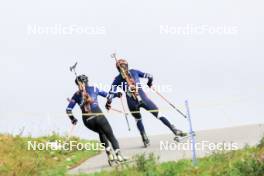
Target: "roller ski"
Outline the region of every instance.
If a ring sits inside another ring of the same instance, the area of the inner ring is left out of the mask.
[[[128,160],[128,158],[123,156],[119,150],[117,153],[116,151],[116,163],[120,164],[125,163],[130,160]]]
[[[111,149],[110,151],[106,151],[108,159],[108,163],[110,167],[116,166],[120,164],[124,163],[128,161],[128,158],[123,156],[120,151],[117,151],[115,154]]]
[[[188,138],[190,136],[188,134],[178,129],[177,129],[173,126],[172,125],[172,130],[175,135],[174,140],[177,142],[182,142],[183,140]]]
[[[193,134],[189,134],[183,137],[177,136],[173,139],[177,142],[184,142],[184,140],[186,140],[192,136],[195,136],[195,133],[191,133]]]
[[[119,164],[117,162],[117,158],[114,153],[110,150],[111,151],[106,151],[108,160],[108,163],[110,167],[114,166],[115,164]]]
[[[195,136],[197,135],[193,132],[188,134],[186,133],[185,132],[185,136],[177,136],[173,139],[177,142],[184,142],[184,140],[186,140],[191,137],[194,136]]]

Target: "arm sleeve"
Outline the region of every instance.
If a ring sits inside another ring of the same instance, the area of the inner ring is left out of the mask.
[[[109,95],[110,94],[102,90],[100,90],[97,88],[96,87],[97,94],[103,97],[109,98],[108,97]]]
[[[141,79],[142,78],[146,78],[150,80],[153,80],[153,76],[151,74],[142,72],[143,71],[135,70]]]
[[[98,95],[99,95],[108,99],[111,99],[117,97],[117,92],[109,93],[106,92],[102,90],[100,90],[97,88]]]
[[[76,103],[76,94],[74,94],[68,105],[66,109],[66,112],[69,118],[72,120],[74,119],[74,117],[72,113],[72,109],[75,107]]]

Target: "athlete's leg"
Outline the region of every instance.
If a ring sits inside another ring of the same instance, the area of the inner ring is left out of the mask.
[[[109,142],[108,142],[107,138],[104,133],[100,131],[99,134],[100,141],[103,145],[105,148],[105,149],[110,148]]]
[[[94,131],[98,132],[100,135],[100,139],[102,139],[102,141],[107,141],[107,144],[109,140],[114,150],[119,149],[119,144],[116,139],[114,135],[111,127],[104,115],[100,115],[98,116],[94,116],[94,118],[90,120],[86,120],[87,122],[87,126],[93,130]],[[92,109],[93,114],[94,113],[102,113],[101,109],[98,107],[96,107]],[[105,146],[107,147],[106,148],[110,146],[108,145]],[[91,121],[93,122],[88,122]]]
[[[132,115],[135,119],[136,121],[137,127],[141,135],[143,142],[146,148],[149,144],[150,143],[145,131],[145,129],[142,121],[142,117],[140,113],[140,108],[137,103],[128,99],[127,100],[129,109]]]
[[[115,136],[114,135],[113,131],[108,121],[105,117],[106,116],[100,116],[96,118],[97,122],[98,129],[99,127],[101,132],[102,130],[102,132],[110,142],[111,143],[113,148],[115,151],[120,149],[119,144]]]
[[[143,101],[146,103],[142,106],[142,107],[147,110],[151,113],[157,118],[164,124],[169,128],[171,129],[172,127],[172,125],[167,118],[163,116],[159,116],[159,110],[157,106],[156,106],[154,102],[153,102],[149,99],[147,99]]]
[[[122,153],[121,155],[119,144],[115,136],[114,135],[113,131],[107,119],[103,116],[104,115],[100,116],[96,119],[97,121],[98,126],[103,133],[110,142],[111,143],[113,148],[118,161],[123,162],[121,161],[127,160],[127,158],[122,156]],[[110,147],[108,148],[106,148],[106,150],[107,154],[111,156],[111,151]]]
[[[107,138],[103,132],[99,127],[98,129],[98,126],[96,122],[96,118],[98,117],[92,117],[90,120],[89,118],[83,119],[83,120],[86,127],[91,130],[99,134],[99,138],[101,143],[102,143],[105,148],[109,148],[110,147]]]
[[[166,117],[162,116],[159,115],[159,110],[157,106],[155,105],[156,104],[149,99],[147,98],[146,97],[144,101],[145,103],[142,107],[147,110],[149,111],[165,125],[177,136],[183,136],[187,135],[180,130],[176,129],[174,125],[172,125],[168,119]]]
[[[133,101],[134,100],[126,99],[129,101],[127,101],[129,109],[133,117],[135,118],[137,127],[140,132],[141,133],[145,133],[145,129],[142,121],[142,117],[140,113],[140,109],[138,105],[137,106],[137,102]]]

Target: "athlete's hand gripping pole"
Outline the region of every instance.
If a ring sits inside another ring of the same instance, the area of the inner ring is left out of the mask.
[[[187,116],[174,105],[166,98],[162,95],[153,87],[151,87],[152,90],[165,101],[173,108],[180,114],[185,118],[187,118]]]

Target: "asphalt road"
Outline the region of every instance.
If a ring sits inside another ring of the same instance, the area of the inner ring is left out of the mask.
[[[197,157],[202,157],[208,155],[214,151],[219,147],[219,149],[224,148],[227,150],[232,150],[244,147],[246,144],[251,145],[256,145],[259,141],[264,135],[264,124],[258,124],[254,125],[251,125],[235,127],[202,131],[196,132],[197,152]],[[159,162],[174,161],[182,159],[192,159],[192,152],[190,147],[188,147],[189,140],[187,139],[181,143],[176,143],[173,139],[174,135],[159,135],[157,136],[149,136],[151,144],[148,148],[144,148],[140,137],[123,139],[119,139],[120,144],[123,155],[124,155],[130,158],[134,155],[144,153],[153,153],[160,157]],[[69,174],[88,173],[97,172],[106,169],[111,169],[108,165],[106,153],[102,152],[102,153],[86,161],[79,166],[73,169],[68,172]]]

